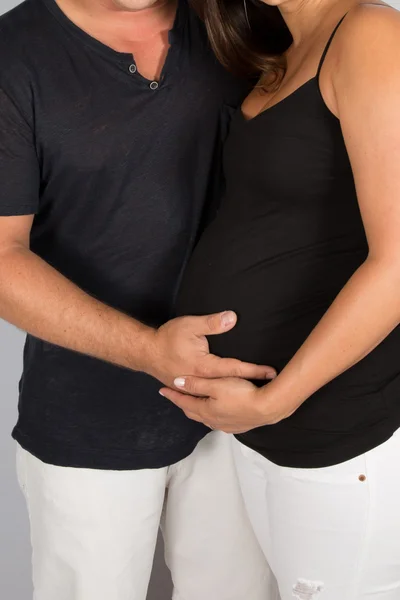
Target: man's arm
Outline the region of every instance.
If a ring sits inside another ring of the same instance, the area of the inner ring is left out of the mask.
[[[155,330],[112,308],[91,297],[30,251],[29,242],[33,216],[40,208],[41,171],[36,150],[36,140],[32,115],[5,91],[0,87],[0,316],[20,328],[37,337],[54,344],[131,369],[144,371],[171,386],[175,376],[183,373],[214,377],[236,375],[251,379],[267,377],[271,370],[229,359],[222,359],[210,355],[206,335],[222,333],[235,326],[236,316],[220,315],[176,319]]]
[[[0,317],[35,336],[51,343],[131,369],[145,372],[170,385],[178,374],[184,373],[208,377],[239,376],[247,378],[266,378],[274,374],[273,370],[244,363],[231,359],[221,359],[209,354],[208,345],[205,335],[219,334],[229,330],[236,324],[236,316],[232,313],[202,317],[187,317],[173,320],[157,330],[147,326],[91,297],[63,276],[29,249],[29,238],[33,217],[29,216],[0,217]]]
[[[29,237],[33,216],[16,216],[14,217],[0,217],[0,317],[37,337],[57,345],[63,346],[129,368],[143,370],[146,359],[143,351],[154,337],[154,330],[107,306],[91,297],[69,281],[39,257],[29,250]]]

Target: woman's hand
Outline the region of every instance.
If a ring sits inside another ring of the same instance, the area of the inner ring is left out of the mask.
[[[174,380],[174,385],[183,392],[180,392],[166,388],[160,389],[160,394],[166,397],[183,410],[188,418],[203,423],[211,428],[223,431],[227,433],[242,433],[264,425],[276,423],[289,415],[284,412],[283,407],[274,402],[268,391],[269,384],[259,389],[248,381],[237,378],[207,379],[192,377],[182,377]]]

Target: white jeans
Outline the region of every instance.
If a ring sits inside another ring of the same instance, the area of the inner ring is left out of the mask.
[[[30,516],[33,557],[34,600],[145,600],[151,571],[158,530],[161,520],[166,546],[166,559],[172,573],[175,600],[268,600],[265,560],[246,515],[233,461],[229,436],[214,431],[204,439],[190,457],[169,468],[135,471],[108,471],[59,467],[45,464],[19,447],[17,454],[19,480],[27,501]]]
[[[352,460],[328,468],[310,469],[284,468],[276,465],[234,440],[234,454],[244,499],[250,519],[266,558],[266,570],[271,569],[277,582],[274,600],[380,600],[400,600],[400,430],[389,441],[369,452]]]

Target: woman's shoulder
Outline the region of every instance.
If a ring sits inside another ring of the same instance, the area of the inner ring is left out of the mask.
[[[327,97],[331,99],[331,110],[337,115],[339,111],[338,101],[356,96],[365,98],[369,97],[375,101],[377,96],[387,92],[389,84],[392,88],[395,79],[400,87],[400,11],[386,4],[378,3],[359,3],[348,12],[336,33],[327,56],[325,71],[322,84],[328,89]]]
[[[341,63],[351,62],[352,58],[357,61],[362,60],[363,64],[372,64],[383,56],[398,61],[400,49],[400,11],[390,5],[382,3],[360,3],[349,10],[338,31],[335,41],[336,53],[341,57]]]
[[[348,11],[347,15],[348,19],[359,19],[363,18],[367,19],[374,18],[374,19],[382,17],[384,19],[394,15],[399,14],[399,10],[389,4],[382,2],[374,2],[358,2]]]

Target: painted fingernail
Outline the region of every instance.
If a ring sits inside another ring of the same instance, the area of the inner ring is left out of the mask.
[[[235,313],[231,311],[227,311],[223,313],[222,312],[221,319],[222,325],[225,327],[230,325],[234,323],[235,321]]]
[[[185,378],[183,378],[179,377],[181,378],[176,378],[174,381],[174,385],[177,387],[182,387],[182,389],[185,385]]]

